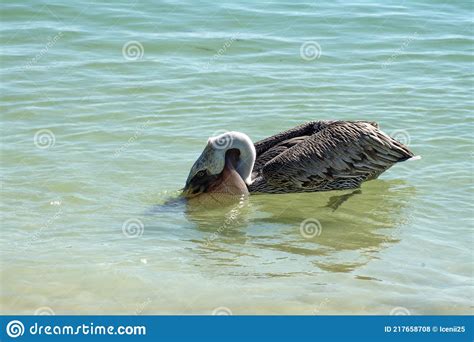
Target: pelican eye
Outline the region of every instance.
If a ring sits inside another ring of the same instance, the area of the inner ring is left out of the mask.
[[[204,170],[199,171],[196,175],[198,177],[204,177],[206,175],[206,171]]]

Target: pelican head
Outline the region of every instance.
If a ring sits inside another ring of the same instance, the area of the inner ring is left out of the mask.
[[[246,134],[238,132],[226,132],[217,136],[209,138],[207,144],[199,157],[193,165],[187,178],[183,193],[187,197],[193,197],[202,193],[211,192],[218,187],[219,184],[230,178],[229,175],[234,175],[239,178],[247,185],[251,185],[251,174],[255,162],[256,154],[255,148],[251,140]]]

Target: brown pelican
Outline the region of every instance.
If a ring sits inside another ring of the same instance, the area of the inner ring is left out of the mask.
[[[253,144],[248,136],[239,132],[229,132],[210,138],[204,150],[192,167],[182,193],[187,197],[194,197],[203,193],[242,195],[250,193],[278,193],[309,192],[358,188],[362,182],[377,178],[380,174],[396,163],[410,159],[419,159],[405,146],[379,130],[377,123],[366,121],[312,121],[262,140]]]

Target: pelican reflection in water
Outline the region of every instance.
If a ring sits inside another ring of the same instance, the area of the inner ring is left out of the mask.
[[[343,191],[339,194],[326,192],[316,196],[306,193],[287,194],[275,197],[270,195],[252,196],[246,201],[230,206],[203,210],[193,207],[185,212],[187,220],[194,223],[197,230],[203,234],[201,239],[192,240],[197,246],[196,252],[204,258],[220,263],[225,259],[234,266],[251,267],[247,260],[260,260],[259,263],[270,262],[292,263],[291,270],[303,272],[318,272],[318,269],[334,272],[349,272],[365,264],[381,250],[399,241],[405,221],[409,218],[410,202],[416,194],[416,189],[399,180],[378,180],[362,186],[361,193],[354,194],[360,199],[346,201],[335,212],[330,203],[343,201],[347,195],[351,195],[352,191]],[[316,230],[310,230],[315,222],[319,225]]]

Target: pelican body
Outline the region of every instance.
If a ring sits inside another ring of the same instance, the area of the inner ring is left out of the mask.
[[[366,121],[312,121],[256,142],[254,145],[248,136],[239,132],[229,132],[210,138],[204,150],[192,167],[186,182],[183,194],[187,197],[194,197],[204,193],[222,193],[236,195],[244,195],[250,193],[281,193],[310,192],[359,188],[362,182],[374,179],[396,163],[411,159],[414,155],[406,146],[379,130],[377,123]]]

